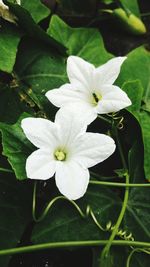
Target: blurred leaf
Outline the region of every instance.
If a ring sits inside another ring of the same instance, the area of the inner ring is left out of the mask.
[[[31,202],[32,204],[31,186],[24,182],[18,182],[15,177],[9,174],[0,174],[0,212],[1,216],[0,225],[0,249],[5,249],[17,247],[25,230],[25,229],[31,220]],[[10,259],[10,256],[0,256],[0,267],[6,267]]]
[[[10,73],[14,70],[13,69],[15,63],[17,51],[17,48],[21,37],[20,33],[15,25],[10,24],[5,22],[6,23],[2,23],[0,30],[0,70],[6,72]]]
[[[2,135],[3,155],[7,157],[10,164],[11,164],[12,168],[14,171],[17,179],[22,180],[27,178],[26,175],[25,167],[26,159],[32,152],[33,151],[33,147],[30,142],[29,143],[21,128],[20,123],[21,125],[21,120],[25,117],[29,117],[29,115],[27,114],[23,114],[19,119],[17,123],[13,125],[6,124],[4,123],[0,123],[0,130],[2,134]]]
[[[111,54],[106,51],[102,37],[99,32],[99,31],[95,29],[85,28],[72,28],[62,21],[58,16],[54,15],[53,16],[51,20],[49,28],[47,32],[51,36],[62,44],[66,46],[68,49],[68,54],[70,55],[74,55],[79,56],[89,61],[95,65],[96,66],[98,66],[104,63],[108,60],[113,57]]]

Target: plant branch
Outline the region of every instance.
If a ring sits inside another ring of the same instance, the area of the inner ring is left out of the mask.
[[[22,253],[24,253],[36,251],[48,249],[60,248],[73,247],[79,247],[98,246],[102,246],[107,244],[108,242],[108,240],[91,240],[87,241],[76,241],[58,242],[46,243],[42,244],[26,246],[21,247],[17,248],[6,249],[0,250],[0,256],[17,254]],[[117,246],[130,246],[137,247],[142,248],[140,247],[146,248],[150,248],[150,243],[146,242],[134,241],[115,240],[112,243],[112,245]]]

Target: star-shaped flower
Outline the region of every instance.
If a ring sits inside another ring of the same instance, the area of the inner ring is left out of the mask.
[[[112,138],[106,135],[102,134],[86,132],[86,127],[77,115],[76,117],[72,112],[68,113],[57,112],[54,123],[46,119],[38,118],[26,118],[22,120],[21,126],[26,136],[38,149],[31,154],[27,159],[26,166],[27,177],[33,179],[38,179],[43,180],[51,178],[55,173],[56,184],[60,192],[69,199],[75,200],[83,196],[86,192],[89,181],[89,173],[88,168],[103,161],[113,153],[115,149],[115,144]]]
[[[96,119],[98,114],[105,114],[118,111],[132,104],[126,93],[117,86],[112,84],[117,78],[120,72],[120,68],[126,57],[117,57],[110,60],[106,63],[100,67],[96,68],[91,64],[79,57],[75,56],[69,56],[67,62],[67,73],[70,83],[64,84],[59,88],[51,90],[46,93],[47,98],[56,106],[61,108],[67,105],[71,110],[74,105],[76,108],[76,112],[83,116],[90,118],[89,123]]]

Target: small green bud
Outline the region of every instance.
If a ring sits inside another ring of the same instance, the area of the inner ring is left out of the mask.
[[[116,8],[118,9],[114,9],[112,15],[113,13],[114,17],[118,19],[118,20],[127,31],[132,33],[136,35],[141,35],[146,33],[146,28],[144,24],[141,20],[141,19],[136,16],[132,13],[129,14],[129,15],[121,8]]]

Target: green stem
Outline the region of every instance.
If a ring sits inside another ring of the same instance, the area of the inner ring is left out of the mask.
[[[4,172],[13,173],[13,171],[9,169],[4,168],[0,168],[0,172]]]
[[[22,253],[31,252],[41,250],[59,248],[74,247],[78,247],[97,246],[102,246],[107,244],[108,240],[100,240],[96,241],[94,240],[90,240],[88,241],[77,241],[59,242],[47,243],[35,245],[25,246],[19,248],[15,248],[9,249],[0,250],[0,255],[10,255]],[[133,241],[114,240],[111,245],[118,246],[125,246],[140,247],[150,248],[150,243],[147,242]]]
[[[123,183],[112,182],[98,181],[92,180],[91,179],[90,184],[109,186],[122,187],[150,187],[150,183],[141,184],[137,184]]]

